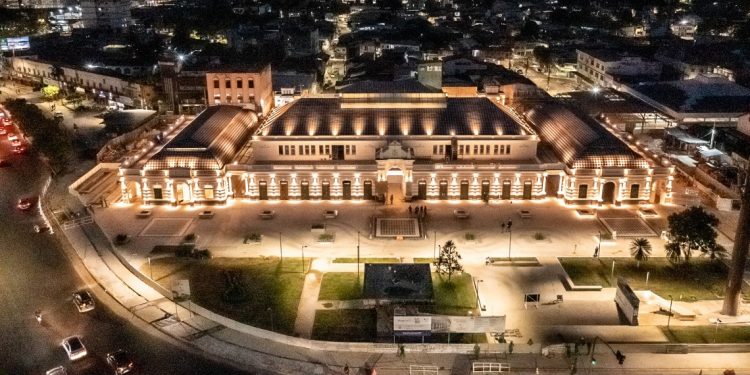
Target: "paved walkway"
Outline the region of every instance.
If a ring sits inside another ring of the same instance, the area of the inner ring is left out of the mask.
[[[323,274],[319,271],[313,269],[306,275],[301,295],[294,327],[294,334],[296,336],[308,339],[312,338],[313,329],[321,284]]]

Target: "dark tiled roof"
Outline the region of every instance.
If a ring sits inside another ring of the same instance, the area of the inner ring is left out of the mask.
[[[559,103],[546,103],[541,104],[526,112],[526,117],[536,129],[544,141],[550,144],[554,151],[562,161],[572,168],[649,168],[648,162],[619,139],[594,120],[585,115],[573,113],[570,109]]]
[[[247,139],[253,126],[257,123],[257,117],[254,112],[233,106],[213,106],[205,110],[145,164],[145,169],[164,169],[179,168],[202,169],[220,169],[231,160]]]
[[[339,91],[343,93],[438,93],[442,91],[424,85],[416,80],[408,79],[409,80],[387,81],[377,81],[369,80],[356,82],[342,88]]]
[[[302,98],[290,104],[288,109],[271,119],[263,128],[262,135],[275,136],[325,136],[336,135],[343,136],[362,135],[366,136],[381,135],[385,136],[422,135],[444,136],[449,135],[482,135],[486,136],[509,135],[523,135],[527,134],[516,120],[485,98],[444,98],[446,105],[442,108],[341,108],[341,104],[347,99],[333,98]]]
[[[647,97],[668,107],[677,112],[696,113],[738,113],[750,111],[750,90],[733,82],[716,78],[707,78],[699,77],[688,80],[635,85],[631,87]]]

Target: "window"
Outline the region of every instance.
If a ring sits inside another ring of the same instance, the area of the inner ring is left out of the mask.
[[[356,155],[356,145],[352,145],[351,147],[351,151],[352,155]]]
[[[213,85],[214,89],[218,89],[220,88],[220,84],[218,79],[216,79],[213,81]]]
[[[279,147],[279,155],[284,155],[284,154],[283,146],[282,145],[277,146]]]
[[[632,186],[631,184],[630,197],[632,199],[638,199],[640,191],[639,193],[640,188],[639,184],[633,184]]]
[[[507,145],[506,148],[506,154],[510,154],[511,150],[511,146],[509,145]]]
[[[331,151],[330,150],[330,145],[325,145],[325,153],[326,155],[330,155]]]
[[[301,145],[298,146],[298,152],[299,150],[298,154],[300,155],[303,155],[303,146]]]
[[[240,104],[244,103],[243,102],[243,97],[242,95],[238,95],[237,98],[237,102]]]
[[[232,103],[232,97],[229,95],[227,95],[226,98],[226,103]]]
[[[236,80],[236,88],[241,89],[243,88],[243,81],[241,79],[237,79],[239,80]]]
[[[499,151],[499,145],[494,145],[494,155],[498,155]]]
[[[321,145],[319,147],[319,154],[323,155],[325,154],[324,151],[324,147],[325,146]]]
[[[350,155],[350,147],[351,146],[347,145],[345,147],[345,153],[346,155]]]
[[[205,185],[204,190],[204,195],[205,199],[214,199],[214,190],[212,185]]]
[[[437,155],[438,153],[438,147],[437,145],[433,145],[433,155]]]
[[[231,87],[231,81],[229,80],[225,80],[225,87],[226,89],[230,89]]]
[[[248,88],[254,88],[254,81],[252,80],[248,80]]]
[[[292,145],[291,147],[290,145],[290,149],[291,155],[295,155],[296,148],[294,148],[296,147]]]
[[[290,146],[286,145],[284,147],[284,155],[288,155],[290,154],[289,147]]]
[[[584,184],[579,186],[578,197],[580,199],[586,199],[588,195],[587,189],[588,191],[588,186]]]
[[[474,145],[473,149],[473,153],[474,155],[478,154],[478,145]]]
[[[314,155],[316,154],[316,149],[314,145],[312,145],[311,148],[311,154]]]

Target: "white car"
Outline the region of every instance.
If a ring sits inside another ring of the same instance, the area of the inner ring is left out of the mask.
[[[64,367],[63,366],[60,366],[56,367],[46,371],[46,375],[67,375],[67,373]]]
[[[85,290],[81,290],[73,294],[73,301],[77,308],[81,313],[93,310],[95,307],[95,303],[93,298],[89,292]]]
[[[271,210],[263,210],[259,215],[260,218],[263,219],[267,220],[268,219],[272,219],[275,215],[275,211]]]
[[[324,213],[324,217],[327,219],[333,219],[337,217],[338,215],[338,211],[336,210],[325,210]]]
[[[81,340],[79,336],[72,336],[67,338],[62,341],[62,345],[68,356],[71,361],[75,361],[84,357],[88,354],[86,349]]]

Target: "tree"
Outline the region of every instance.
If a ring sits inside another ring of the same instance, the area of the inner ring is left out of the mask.
[[[749,163],[744,186],[744,190],[742,195],[740,212],[733,246],[731,263],[728,278],[724,302],[723,303],[722,314],[732,316],[736,316],[738,312],[740,294],[743,284],[743,279],[748,256],[748,251],[750,247],[750,165]]]
[[[553,58],[550,49],[547,47],[542,46],[538,46],[533,49],[533,53],[535,58],[541,67],[547,71],[547,89],[549,89],[549,86],[553,62]]]
[[[637,262],[637,268],[639,268],[642,261],[647,261],[651,254],[652,250],[652,246],[649,241],[645,238],[638,238],[631,241],[630,252],[633,257]]]
[[[60,92],[60,88],[58,86],[54,85],[48,85],[44,87],[43,87],[41,91],[43,96],[45,100],[49,100],[51,101],[55,99],[56,99]]]
[[[435,260],[434,264],[436,268],[437,273],[443,275],[448,274],[448,282],[450,282],[452,274],[454,273],[463,271],[463,268],[459,262],[461,259],[461,255],[459,254],[453,241],[449,239],[443,246],[440,251],[439,257]]]
[[[718,245],[716,241],[717,233],[714,227],[720,222],[713,214],[706,212],[702,207],[691,207],[681,212],[672,214],[668,216],[669,240],[665,247],[669,259],[675,263],[689,263],[693,251],[697,250],[704,253],[714,250]]]

